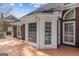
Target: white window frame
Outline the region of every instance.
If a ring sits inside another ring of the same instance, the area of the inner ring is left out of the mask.
[[[66,12],[63,17],[63,20],[68,20],[64,18],[66,17],[66,15],[73,10],[74,10],[74,17],[70,18],[67,19],[75,19],[76,18],[75,15],[76,11],[75,8],[73,9],[71,9]]]
[[[37,23],[36,22],[34,23],[29,23],[28,26],[29,27],[29,24],[33,24],[32,25],[36,23],[35,27],[36,25],[36,40],[35,38],[36,42],[32,41],[28,40],[30,39],[27,40],[33,43],[37,43]],[[28,37],[29,35],[29,28],[28,29]],[[33,32],[33,30],[31,31]],[[32,27],[32,29],[33,29],[33,28]],[[33,33],[33,34],[34,34],[35,33]],[[34,40],[34,39],[33,38],[33,40]]]

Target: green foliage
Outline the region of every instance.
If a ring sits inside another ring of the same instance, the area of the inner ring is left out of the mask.
[[[4,27],[3,30],[4,32],[8,32],[8,27]]]

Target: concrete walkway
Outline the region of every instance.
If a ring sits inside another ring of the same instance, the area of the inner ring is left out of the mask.
[[[57,56],[65,56],[63,55],[68,56],[79,56],[79,48],[78,48],[67,46],[62,45],[60,48],[56,49],[40,50],[36,49],[37,48],[34,48],[31,46],[24,43],[25,42],[20,39],[15,38],[10,36],[7,36],[6,39],[0,39],[0,54],[3,53],[5,53],[9,55],[10,56],[54,56],[52,55]]]

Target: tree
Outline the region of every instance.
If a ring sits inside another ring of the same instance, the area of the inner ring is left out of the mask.
[[[12,6],[8,6],[7,4],[0,3],[0,16],[4,17],[8,16],[13,9],[13,7]]]
[[[1,18],[3,22],[3,18],[8,16],[9,14],[10,16],[11,11],[12,13],[13,7],[3,3],[0,3],[0,20]],[[1,25],[0,27],[2,27],[2,32],[3,31],[7,31],[8,29],[8,27],[5,27],[3,23],[2,22],[2,26]]]

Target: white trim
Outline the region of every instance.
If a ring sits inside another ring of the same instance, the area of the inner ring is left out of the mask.
[[[75,21],[65,21],[67,22],[63,22],[63,43],[65,44],[74,45],[75,47]],[[74,25],[74,42],[73,43],[69,43],[68,41],[68,43],[64,41],[64,24],[66,23],[73,23]]]
[[[75,19],[75,16],[76,10],[73,8],[69,10],[64,14],[63,19],[64,20],[65,20],[65,16],[71,11],[74,10],[74,17],[72,18],[68,18],[71,19]]]
[[[57,48],[57,22],[58,18],[56,17],[52,17],[54,18],[46,18],[42,19],[41,17],[40,22],[40,48],[42,49],[46,49]],[[50,45],[46,45],[45,42],[45,22],[51,22],[51,44]]]
[[[20,25],[21,27],[22,23],[21,21],[17,22],[9,23],[12,25],[18,25],[19,26]]]
[[[39,21],[34,21],[36,20],[32,21],[30,20],[27,22],[26,22],[25,26],[26,24],[25,29],[25,36],[26,38],[25,39],[27,44],[28,44],[38,49],[39,49]],[[37,25],[37,38],[36,36],[37,43],[32,42],[28,40],[28,32],[29,34],[28,29],[28,24],[31,23],[37,23],[36,27]]]
[[[70,9],[73,8],[79,7],[79,3],[71,3],[69,4],[64,6],[64,10]]]
[[[58,44],[59,46],[61,42],[60,41],[60,29],[61,31],[60,26],[61,24],[59,19],[58,22]]]

